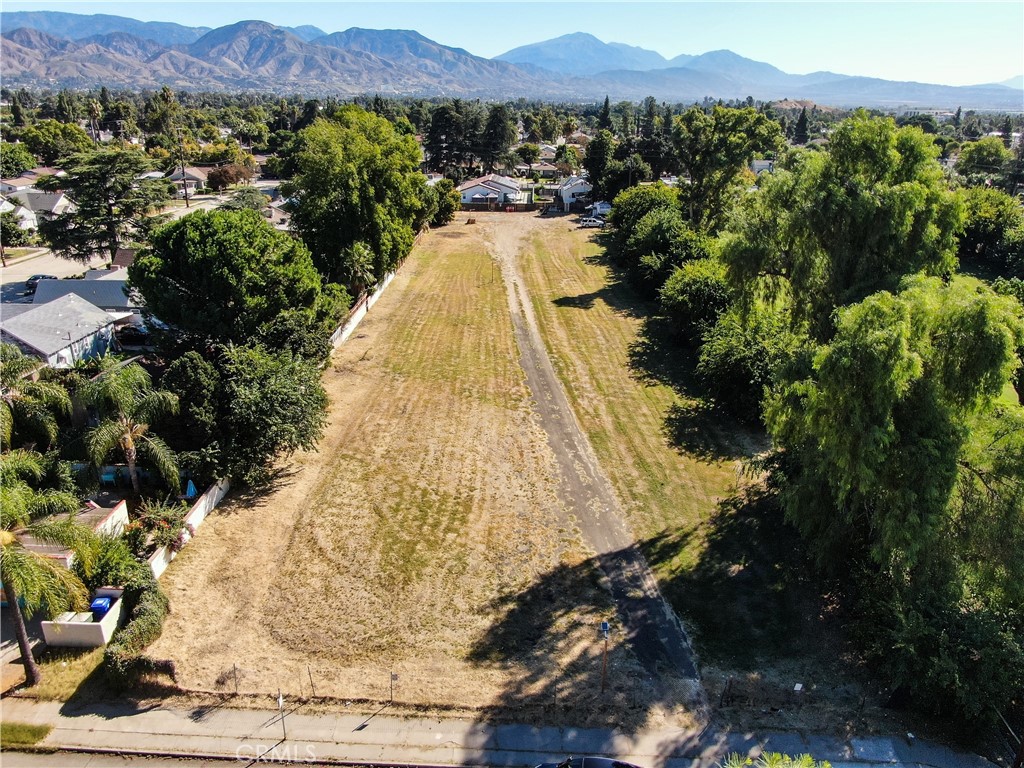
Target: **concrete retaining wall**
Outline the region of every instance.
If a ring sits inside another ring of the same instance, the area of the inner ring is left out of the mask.
[[[197,499],[184,519],[184,523],[189,526],[195,531],[205,520],[208,515],[224,497],[230,488],[229,480],[225,478],[210,486],[205,493]],[[159,578],[173,559],[177,556],[177,552],[166,546],[159,549],[150,557],[148,562],[155,578]],[[190,537],[187,530],[184,535],[186,544]]]

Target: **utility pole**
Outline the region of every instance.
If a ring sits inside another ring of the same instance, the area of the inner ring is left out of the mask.
[[[604,693],[606,689],[608,656],[608,646],[610,626],[608,622],[601,622],[601,629],[604,639],[604,644],[602,664],[601,692]]]

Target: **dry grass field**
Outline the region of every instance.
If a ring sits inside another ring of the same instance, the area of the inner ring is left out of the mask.
[[[271,493],[254,498],[234,498],[215,514],[162,578],[173,610],[151,655],[175,660],[179,685],[190,690],[234,691],[236,668],[240,691],[307,695],[330,696],[345,700],[387,701],[392,670],[399,675],[394,698],[410,706],[521,716],[533,710],[578,723],[622,723],[627,709],[642,720],[651,709],[646,683],[628,648],[611,643],[609,693],[600,697],[598,625],[614,608],[557,494],[558,468],[532,409],[518,357],[503,281],[484,245],[489,225],[468,226],[459,221],[422,239],[396,279],[350,341],[337,351],[323,380],[332,400],[329,428],[316,453],[293,456]]]
[[[823,608],[803,582],[794,544],[743,472],[744,460],[763,448],[762,438],[708,410],[694,382],[692,353],[666,343],[648,305],[604,261],[601,233],[578,229],[573,219],[483,213],[471,227],[463,218],[422,238],[398,276],[350,341],[337,351],[323,379],[331,399],[330,422],[318,452],[293,456],[269,494],[235,498],[218,510],[162,578],[173,610],[151,655],[175,661],[179,686],[195,691],[240,691],[325,696],[372,705],[390,699],[390,673],[398,673],[394,699],[410,707],[488,717],[628,728],[651,722],[693,725],[686,689],[654,684],[619,636],[610,645],[607,693],[601,694],[601,647],[595,627],[616,613],[581,530],[560,499],[560,468],[527,386],[509,310],[508,286],[519,284],[576,417],[666,595],[695,636],[711,698],[716,702],[728,676],[747,709],[734,715],[745,726],[750,708],[776,711],[795,681],[840,692],[823,699],[819,724],[841,719],[829,707],[842,696],[858,696],[819,656],[837,653],[822,625]]]

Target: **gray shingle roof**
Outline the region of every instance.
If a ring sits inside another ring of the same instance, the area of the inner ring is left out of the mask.
[[[143,300],[137,295],[130,297],[125,295],[124,289],[126,278],[118,279],[89,280],[81,279],[45,280],[38,282],[33,302],[37,305],[47,303],[66,295],[74,294],[96,306],[110,310],[115,309],[123,311],[142,306]]]
[[[76,295],[67,295],[12,317],[0,320],[0,328],[6,334],[48,357],[76,342],[92,335],[104,327],[113,323],[114,319],[110,314]]]

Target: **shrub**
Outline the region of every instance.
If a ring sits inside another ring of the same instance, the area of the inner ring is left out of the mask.
[[[658,292],[662,309],[677,331],[689,341],[698,341],[716,324],[731,302],[732,293],[726,277],[726,267],[716,259],[697,259],[678,266]]]
[[[143,653],[144,649],[157,640],[162,632],[163,623],[169,610],[169,601],[147,569],[148,578],[126,587],[123,597],[125,609],[128,613],[128,620],[124,627],[118,631],[104,652],[103,666],[108,683],[115,689],[122,690],[136,683],[141,675],[149,673],[162,673],[174,676],[173,664],[152,659]]]

